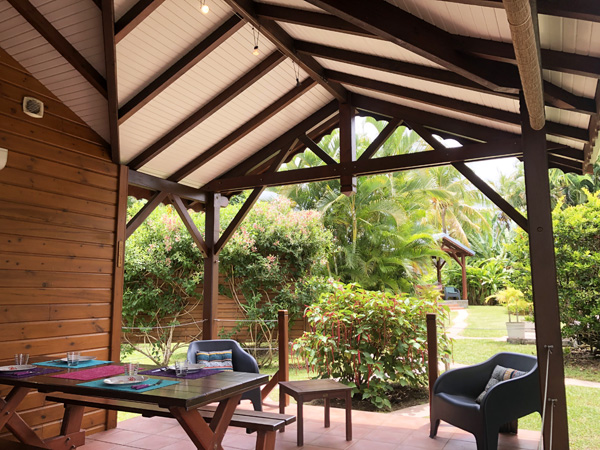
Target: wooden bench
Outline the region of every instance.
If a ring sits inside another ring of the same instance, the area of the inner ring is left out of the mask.
[[[23,443],[9,440],[0,438],[0,449],[5,450],[46,450],[41,447],[24,444]]]
[[[276,432],[285,428],[285,426],[295,422],[296,417],[292,415],[264,412],[251,410],[237,409],[230,422],[230,426],[245,428],[251,432],[257,431],[256,450],[274,450]],[[153,404],[148,404],[140,402],[91,397],[62,393],[54,393],[47,396],[46,400],[65,404],[65,408],[69,405],[92,407],[101,409],[114,410],[140,414],[145,417],[161,417],[174,418],[169,410]],[[197,409],[206,422],[210,422],[216,412],[216,407],[210,406],[204,406]]]

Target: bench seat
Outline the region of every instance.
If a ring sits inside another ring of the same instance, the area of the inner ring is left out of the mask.
[[[230,426],[245,428],[250,431],[257,431],[257,449],[274,449],[276,431],[281,430],[286,426],[294,422],[296,417],[291,415],[241,409],[237,409],[231,419]],[[62,393],[47,394],[46,400],[65,404],[65,406],[72,405],[127,412],[139,414],[145,417],[163,417],[174,418],[169,410],[153,404],[132,401],[101,398]],[[217,408],[209,405],[198,408],[199,413],[207,422],[211,421]]]

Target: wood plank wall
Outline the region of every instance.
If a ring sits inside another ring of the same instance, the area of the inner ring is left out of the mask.
[[[32,358],[44,355],[61,358],[67,350],[81,350],[83,354],[109,359],[111,324],[111,305],[117,196],[118,166],[110,162],[106,143],[92,130],[5,52],[0,48],[0,147],[8,149],[8,164],[0,173],[0,362],[12,362],[15,353],[29,353]],[[43,438],[58,435],[63,409],[62,405],[47,403],[43,394],[29,394],[23,405],[24,417]],[[30,118],[22,112],[21,102],[24,95],[41,99],[45,105],[45,116],[41,119]],[[85,412],[84,427],[93,432],[104,428],[106,412],[99,410]],[[6,395],[10,387],[0,385],[0,395]]]

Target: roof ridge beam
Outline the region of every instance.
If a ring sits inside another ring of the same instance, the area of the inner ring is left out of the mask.
[[[166,0],[140,0],[135,4],[115,23],[115,42],[118,43],[138,25],[162,4]]]
[[[340,101],[345,101],[347,97],[348,93],[343,87],[336,83],[330,83],[322,77],[323,67],[312,57],[305,55],[299,55],[294,48],[292,37],[283,30],[278,24],[271,20],[260,18],[257,16],[254,2],[250,0],[225,0],[226,3],[238,14],[255,27],[283,53],[301,67],[309,76],[323,87],[332,95]]]
[[[233,15],[208,36],[200,42],[191,50],[156,78],[140,91],[119,109],[119,124],[121,124],[147,104],[199,62],[241,28],[246,24],[236,15]]]
[[[257,114],[249,121],[192,160],[169,177],[168,180],[178,182],[185,178],[220,154],[225,150],[286,107],[316,85],[316,81],[310,78],[303,81],[267,107]]]
[[[477,117],[489,119],[520,126],[521,122],[519,114],[439,95],[425,92],[371,79],[340,72],[326,70],[325,74],[329,78],[338,82],[391,95],[429,105]],[[577,140],[583,142],[587,142],[588,134],[587,130],[553,122],[549,122],[545,132],[551,135]]]
[[[568,2],[562,1],[537,0],[537,5],[538,13],[548,15],[589,21],[596,22],[600,22],[600,3],[587,0],[569,0]],[[503,8],[502,0],[437,0],[442,2],[466,4],[485,7],[498,8]]]
[[[38,10],[29,0],[7,0],[37,32],[41,34],[44,39],[77,71],[106,99],[108,97],[106,80],[71,44]]]
[[[190,131],[217,111],[271,70],[282,62],[286,58],[280,52],[276,50],[245,74],[214,97],[190,116],[156,141],[129,163],[129,167],[136,170],[143,166],[171,145],[178,139]]]

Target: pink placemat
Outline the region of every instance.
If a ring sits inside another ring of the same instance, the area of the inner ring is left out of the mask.
[[[50,375],[54,377],[86,381],[95,380],[93,379],[108,377],[118,375],[124,373],[124,367],[122,366],[108,365],[110,366],[105,366],[82,370],[62,374],[54,375]]]

